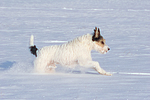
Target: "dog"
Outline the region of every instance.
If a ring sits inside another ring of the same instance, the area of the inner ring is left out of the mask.
[[[32,54],[36,56],[35,60],[34,61],[34,71],[38,73],[47,73],[54,72],[57,64],[59,64],[62,66],[70,67],[74,67],[78,65],[81,66],[94,69],[100,74],[110,76],[112,75],[101,68],[98,62],[94,61],[92,61],[91,52],[93,50],[95,50],[103,54],[106,54],[110,49],[106,44],[106,42],[102,35],[100,33],[100,29],[96,27],[95,26],[94,33],[95,34],[88,34],[78,37],[73,40],[61,45],[57,45],[49,46],[44,47],[39,50],[37,48],[35,44],[34,46],[34,39],[33,35],[31,35],[30,42],[30,47],[29,47]]]

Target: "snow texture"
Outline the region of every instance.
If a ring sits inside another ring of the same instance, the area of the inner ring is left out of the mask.
[[[86,0],[85,1],[79,0],[1,0],[0,3],[0,100],[150,100],[150,28],[150,0]],[[38,48],[49,45],[58,45],[64,43],[84,34],[92,33],[95,26],[100,27],[101,33],[106,40],[107,45],[111,48],[110,52],[104,55],[97,53],[99,52],[92,51],[92,56],[93,60],[98,61],[103,69],[113,74],[113,76],[106,76],[100,75],[92,69],[87,69],[78,67],[74,69],[69,69],[58,66],[56,73],[50,74],[39,74],[33,73],[33,61],[35,57],[29,53],[29,41],[32,34],[36,37],[34,42]]]

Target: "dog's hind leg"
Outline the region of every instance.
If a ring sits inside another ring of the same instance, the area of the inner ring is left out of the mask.
[[[34,62],[34,71],[38,73],[48,73],[48,68],[49,70],[48,66],[50,66],[48,60],[43,58],[43,57],[40,56],[36,58]]]
[[[51,66],[49,66],[45,68],[45,73],[55,73],[55,67]]]
[[[104,75],[110,76],[113,75],[107,72],[101,68],[98,62],[92,61],[78,61],[79,65],[85,67],[91,67],[95,69],[98,73]]]
[[[45,73],[45,69],[47,65],[42,59],[38,58],[36,58],[34,62],[34,72],[39,73]]]
[[[49,63],[46,68],[45,71],[47,73],[55,73],[55,68],[57,68],[54,63]]]

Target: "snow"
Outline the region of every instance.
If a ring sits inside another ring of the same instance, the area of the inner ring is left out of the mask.
[[[149,93],[150,89],[149,85],[150,83],[150,39],[150,0],[143,0],[145,1],[137,0],[91,0],[82,1],[80,0],[23,0],[1,0],[0,7],[0,79],[0,100],[21,100],[27,100],[31,99],[36,100],[104,100],[150,100],[150,95]],[[92,33],[95,26],[100,27],[101,33],[106,40],[107,45],[111,48],[110,52],[104,55],[97,53],[99,52],[92,51],[92,56],[93,60],[98,61],[103,69],[113,74],[113,76],[106,76],[100,75],[92,69],[79,68],[69,69],[58,66],[57,72],[52,74],[41,74],[33,73],[33,64],[34,56],[29,53],[29,40],[32,33],[35,37],[35,43],[38,48],[49,45],[58,45],[74,39],[74,38],[88,33]]]

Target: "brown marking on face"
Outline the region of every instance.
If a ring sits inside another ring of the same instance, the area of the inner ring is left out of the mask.
[[[97,45],[101,46],[103,48],[105,46],[105,42],[106,42],[104,38],[102,37],[99,41],[95,41]]]

